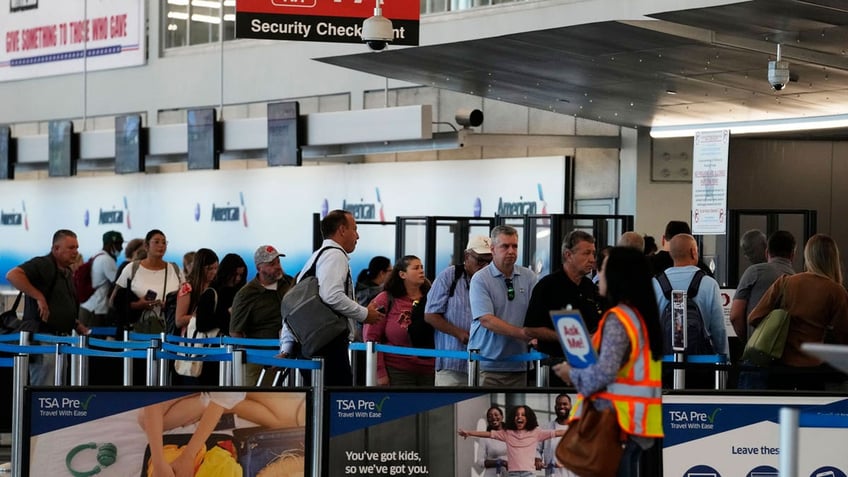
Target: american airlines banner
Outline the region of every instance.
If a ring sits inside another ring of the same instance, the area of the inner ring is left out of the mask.
[[[373,15],[377,0],[238,0],[236,4],[236,37],[260,39],[349,43],[361,43],[361,30],[362,22]],[[419,2],[411,2],[404,0],[384,0],[381,6],[382,15],[392,21],[394,32],[393,45],[419,45]]]
[[[145,62],[144,17],[144,2],[139,0],[31,0],[6,2],[0,6],[0,34],[4,40],[0,61],[0,82],[47,76],[141,65]]]

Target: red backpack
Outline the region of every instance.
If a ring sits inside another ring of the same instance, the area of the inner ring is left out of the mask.
[[[73,273],[73,283],[78,303],[82,303],[86,301],[94,294],[95,290],[92,281],[92,267],[94,259],[105,252],[101,251],[93,256],[87,261],[80,265]]]

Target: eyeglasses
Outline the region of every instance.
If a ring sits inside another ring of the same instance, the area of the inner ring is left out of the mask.
[[[469,253],[470,257],[474,259],[475,260],[477,265],[481,267],[485,266],[491,263],[492,259],[491,256],[487,257],[486,257],[472,253]]]
[[[505,278],[505,282],[507,289],[507,297],[510,301],[514,300],[515,296],[515,289],[513,284],[513,280],[509,278]]]

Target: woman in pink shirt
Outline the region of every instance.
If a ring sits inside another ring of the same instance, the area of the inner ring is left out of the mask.
[[[414,255],[406,255],[396,262],[389,277],[384,285],[384,290],[377,295],[372,302],[384,310],[386,318],[374,324],[366,324],[363,329],[363,340],[402,347],[412,347],[407,330],[411,321],[413,307],[422,306],[430,287],[421,260]],[[435,359],[387,353],[378,353],[378,384],[397,386],[434,386],[435,366]]]
[[[496,439],[505,442],[507,446],[508,477],[533,477],[536,471],[535,464],[538,443],[556,437],[564,435],[565,429],[556,430],[539,428],[537,417],[532,409],[524,405],[513,407],[508,412],[505,430],[479,431],[470,431],[459,429],[458,434],[464,438],[470,436],[475,437]]]

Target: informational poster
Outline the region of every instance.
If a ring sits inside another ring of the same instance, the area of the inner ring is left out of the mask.
[[[735,337],[736,333],[730,320],[730,313],[732,305],[732,300],[735,294],[736,290],[732,289],[721,288],[720,291],[721,302],[725,326],[728,337]]]
[[[0,51],[0,82],[63,74],[110,69],[145,64],[145,2],[141,0],[40,0],[31,2],[12,1],[0,6],[0,36],[5,40]]]
[[[692,233],[698,235],[721,235],[726,233],[727,211],[727,188],[728,154],[730,135],[730,129],[711,131],[699,131],[695,133],[693,157],[692,200]]]
[[[243,38],[300,41],[310,41],[352,43],[362,43],[362,22],[373,15],[378,0],[239,0],[236,4],[236,37]],[[418,2],[400,1],[388,1],[381,4],[382,15],[391,21],[394,32],[392,44],[417,46],[419,42],[419,29],[420,7]]]
[[[185,469],[179,475],[198,475],[219,476],[242,475],[248,477],[271,475],[290,476],[309,475],[308,438],[311,434],[310,398],[306,390],[274,390],[236,389],[218,392],[198,392],[171,389],[79,388],[30,390],[27,395],[28,410],[25,421],[25,468],[21,475],[44,476],[76,475],[121,476],[167,475],[169,469]]]
[[[544,476],[546,471],[534,469],[538,448],[534,445],[525,449],[531,468],[523,469],[520,462],[507,463],[507,442],[489,436],[486,429],[507,432],[506,427],[529,430],[530,425],[542,432],[540,437],[543,465],[552,469],[556,464],[553,450],[558,442],[556,420],[565,420],[566,406],[556,406],[557,400],[567,400],[554,391],[531,389],[492,390],[487,392],[458,392],[447,390],[410,391],[384,390],[354,390],[343,392],[331,392],[325,401],[326,413],[323,475],[330,477],[353,476],[382,476],[479,477],[509,471],[528,470],[534,476]],[[568,402],[576,396],[566,394]]]
[[[789,406],[799,409],[801,425],[798,436],[798,477],[845,477],[848,470],[848,455],[845,451],[845,444],[848,440],[848,400],[843,396],[771,396],[710,394],[706,395],[664,395],[663,400],[664,429],[663,452],[663,477],[778,477],[780,450],[780,435],[779,412],[782,407]]]

